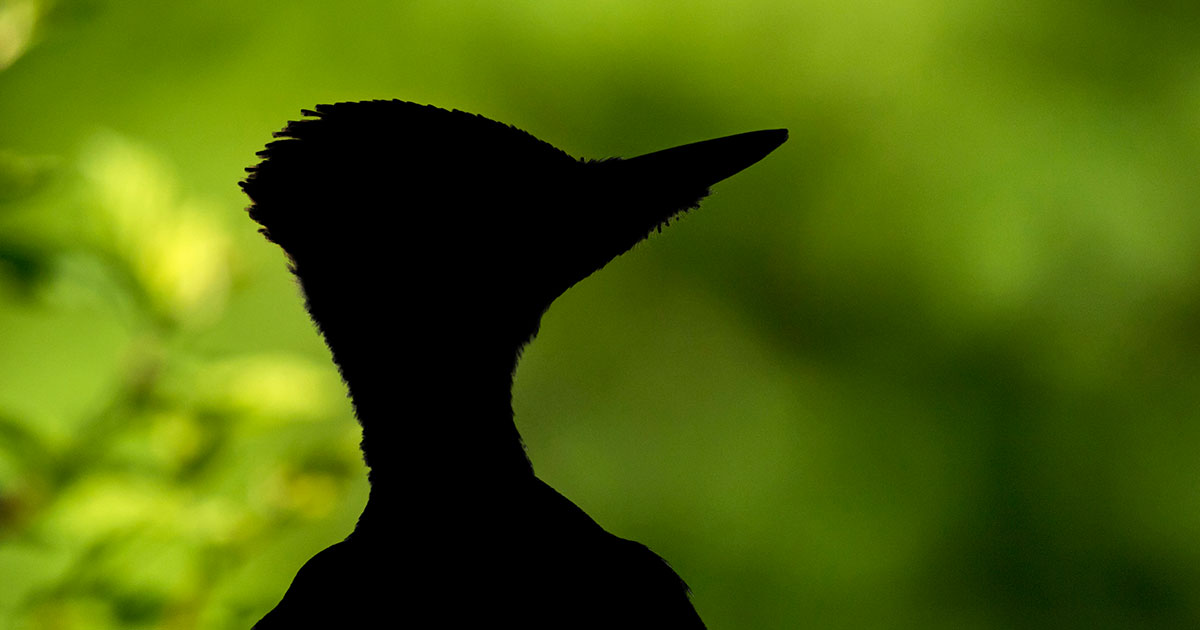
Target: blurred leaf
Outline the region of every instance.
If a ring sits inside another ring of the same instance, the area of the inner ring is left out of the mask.
[[[155,310],[169,320],[196,325],[211,321],[223,311],[230,283],[230,249],[228,237],[215,218],[215,209],[201,201],[181,198],[174,177],[161,161],[149,151],[113,134],[103,134],[95,138],[83,159],[83,170],[96,189],[96,227],[104,243],[124,262]]]
[[[204,405],[232,411],[249,418],[271,423],[295,419],[313,419],[325,417],[335,409],[335,403],[345,396],[343,388],[334,371],[299,357],[283,355],[257,355],[233,359],[207,366],[194,386]]]
[[[33,42],[41,11],[41,3],[36,0],[6,0],[0,6],[0,73],[7,68],[23,55]],[[4,188],[0,184],[0,192]]]

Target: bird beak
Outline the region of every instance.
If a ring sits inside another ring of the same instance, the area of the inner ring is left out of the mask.
[[[624,166],[657,183],[667,190],[704,192],[712,185],[737,173],[762,159],[787,140],[789,134],[785,128],[750,132],[688,144],[623,160]]]
[[[617,230],[628,230],[627,235],[612,241],[623,252],[680,213],[698,206],[712,185],[733,175],[764,158],[788,138],[787,129],[775,129],[750,132],[684,145],[631,158],[599,162],[591,166],[600,168],[595,172],[607,172],[612,176],[613,190],[624,203],[615,204],[623,209],[624,220],[614,221]]]
[[[590,247],[581,240],[573,241],[581,261],[575,271],[584,271],[566,286],[597,270],[687,209],[697,207],[712,185],[733,175],[764,158],[788,138],[787,129],[777,129],[745,133],[684,145],[627,159],[616,159],[583,163],[590,179],[589,185],[596,194],[597,208],[604,208],[607,221],[587,223]]]

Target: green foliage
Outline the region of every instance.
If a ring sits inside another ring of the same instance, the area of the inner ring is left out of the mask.
[[[701,209],[568,293],[552,309],[518,370],[517,419],[539,473],[615,533],[647,542],[688,579],[712,628],[1174,628],[1200,626],[1200,303],[1199,264],[1200,10],[1190,3],[1008,3],[561,2],[159,3],[137,0],[0,0],[0,628],[246,628],[275,603],[303,560],[349,532],[366,496],[356,428],[336,373],[305,316],[280,254],[255,233],[235,184],[272,132],[316,102],[393,97],[474,111],[521,127],[577,156],[629,155],[739,131],[788,126],[793,139],[761,164],[720,185]]]

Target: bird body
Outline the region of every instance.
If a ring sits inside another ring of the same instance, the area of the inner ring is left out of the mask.
[[[541,316],[557,296],[702,199],[712,184],[757,161],[787,139],[785,130],[755,132],[690,145],[626,160],[580,161],[520,130],[479,116],[396,100],[321,105],[277,134],[242,185],[251,200],[250,215],[287,255],[312,315],[346,383],[363,431],[362,446],[371,484],[370,499],[353,533],[305,563],[279,605],[254,626],[261,629],[309,627],[472,627],[505,623],[527,628],[703,628],[683,581],[646,546],[609,534],[578,507],[535,476],[513,421],[510,386],[521,349],[537,332]]]

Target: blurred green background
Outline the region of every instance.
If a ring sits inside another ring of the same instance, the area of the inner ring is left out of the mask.
[[[472,111],[519,126],[577,156],[630,155],[740,131],[788,126],[792,140],[760,164],[720,185],[702,208],[569,292],[551,310],[517,374],[517,418],[538,473],[616,534],[646,542],[687,578],[710,628],[1200,628],[1200,29],[1196,2],[696,1],[502,2],[157,2],[146,0],[0,0],[0,622],[12,628],[247,628],[276,602],[303,561],[349,532],[366,498],[356,427],[327,353],[307,320],[281,254],[256,233],[236,184],[272,132],[314,103],[392,97]]]

